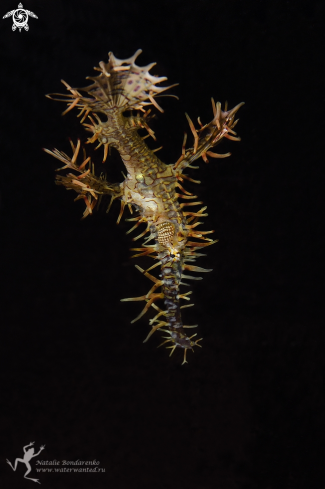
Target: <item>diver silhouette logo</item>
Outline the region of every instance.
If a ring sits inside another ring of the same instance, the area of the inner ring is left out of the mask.
[[[16,458],[14,465],[14,467],[8,459],[6,459],[7,462],[15,472],[17,467],[18,462],[22,462],[26,465],[27,469],[26,473],[24,474],[24,478],[31,480],[40,484],[39,480],[37,479],[31,478],[26,476],[31,472],[32,468],[29,462],[34,457],[38,456],[45,447],[45,445],[42,445],[37,453],[34,454],[34,450],[33,446],[35,442],[31,442],[30,444],[23,447],[24,452],[24,456],[23,459],[19,458]],[[28,447],[32,447],[30,448],[27,450]]]

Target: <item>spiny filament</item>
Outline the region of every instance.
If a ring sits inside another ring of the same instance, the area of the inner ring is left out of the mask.
[[[140,67],[134,63],[141,49],[128,59],[118,59],[110,52],[108,63],[99,62],[98,76],[88,77],[92,84],[83,88],[73,88],[63,81],[69,93],[47,95],[52,99],[66,102],[68,106],[63,115],[77,107],[80,121],[90,135],[84,144],[96,144],[96,149],[103,147],[102,163],[108,160],[112,148],[118,151],[126,169],[123,182],[110,183],[102,171],[97,177],[94,165],[83,147],[80,159],[81,142],[71,143],[72,157],[56,149],[44,150],[65,164],[58,170],[68,170],[66,174],[57,176],[56,183],[74,191],[78,194],[75,200],[82,199],[86,206],[83,217],[93,213],[104,195],[110,196],[107,213],[115,200],[121,201],[117,224],[122,219],[126,206],[134,216],[126,220],[133,222],[127,234],[138,231],[132,239],[136,241],[146,237],[142,244],[130,250],[136,252],[133,257],[148,256],[157,262],[146,270],[136,265],[138,271],[152,282],[151,287],[146,294],[121,300],[143,302],[144,306],[132,323],[138,321],[151,307],[157,313],[149,322],[151,329],[144,341],[148,341],[155,332],[160,331],[167,335],[159,346],[166,345],[172,355],[177,347],[184,350],[183,364],[187,363],[187,351],[199,345],[202,338],[196,339],[197,333],[188,337],[187,330],[198,326],[183,324],[181,310],[194,305],[180,303],[190,300],[191,291],[181,292],[181,285],[189,286],[185,281],[203,279],[191,274],[213,271],[194,265],[196,259],[202,256],[201,249],[218,242],[206,236],[215,231],[201,231],[202,219],[208,215],[206,206],[196,208],[203,204],[196,195],[184,188],[184,180],[196,184],[201,184],[185,173],[187,168],[199,168],[192,164],[201,157],[207,164],[210,158],[215,159],[229,157],[230,153],[221,154],[210,151],[225,138],[231,141],[240,141],[234,129],[238,121],[234,119],[243,102],[229,110],[226,104],[223,111],[220,103],[211,98],[213,119],[204,125],[198,117],[198,130],[188,114],[186,116],[193,138],[193,145],[187,148],[187,133],[184,134],[180,157],[176,162],[168,165],[161,161],[156,154],[161,147],[152,150],[145,144],[145,139],[150,136],[156,141],[155,133],[148,124],[152,107],[164,112],[157,100],[158,96],[175,85],[160,86],[168,78],[155,76],[148,73],[155,63]],[[148,272],[160,266],[159,279]],[[144,130],[146,135],[138,134]]]

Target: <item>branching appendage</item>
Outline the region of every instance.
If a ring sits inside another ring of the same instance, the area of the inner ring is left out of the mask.
[[[103,175],[97,177],[90,159],[83,148],[83,159],[79,166],[76,162],[80,151],[80,140],[75,147],[72,142],[72,158],[57,150],[44,150],[65,164],[60,170],[72,170],[72,173],[57,177],[57,183],[79,193],[75,200],[84,199],[86,206],[84,217],[92,213],[101,196],[106,194],[111,196],[110,206],[115,199],[120,199],[121,207],[117,222],[121,219],[126,204],[135,216],[128,220],[134,224],[128,233],[137,229],[142,222],[147,226],[133,241],[147,236],[142,246],[130,249],[136,252],[132,257],[145,256],[153,258],[157,262],[145,271],[136,265],[137,269],[152,282],[152,286],[146,295],[121,300],[126,301],[143,301],[145,305],[140,313],[132,322],[138,321],[152,306],[158,313],[149,321],[151,329],[144,343],[158,330],[166,333],[160,346],[166,344],[173,354],[176,348],[182,348],[184,352],[183,364],[187,362],[186,351],[200,345],[195,334],[188,336],[187,329],[198,326],[182,324],[181,310],[194,304],[181,305],[181,300],[190,301],[191,290],[181,294],[180,285],[189,285],[183,280],[199,280],[203,278],[187,274],[212,271],[193,265],[198,257],[205,256],[199,251],[219,241],[207,237],[212,231],[201,231],[196,228],[203,223],[199,220],[207,215],[205,207],[188,211],[187,207],[201,206],[203,202],[183,187],[184,180],[200,183],[183,172],[188,167],[193,168],[192,163],[200,157],[208,164],[208,158],[225,158],[231,153],[217,154],[211,150],[225,138],[235,141],[240,140],[233,129],[237,123],[235,116],[243,102],[230,110],[221,110],[221,104],[212,100],[213,120],[204,126],[198,117],[200,129],[196,129],[190,117],[186,114],[194,140],[193,146],[186,149],[187,133],[184,137],[181,156],[175,164],[166,165],[154,154],[159,148],[151,151],[143,140],[150,136],[155,139],[154,133],[148,124],[151,108],[145,107],[151,105],[163,112],[156,99],[161,93],[170,88],[158,85],[167,78],[152,76],[149,72],[155,63],[142,67],[136,65],[135,60],[142,50],[138,50],[131,58],[122,60],[109,53],[109,63],[99,62],[99,76],[91,77],[92,85],[81,89],[75,89],[63,82],[70,93],[66,95],[56,94],[47,97],[67,102],[68,106],[64,114],[76,107],[80,109],[81,122],[91,134],[86,143],[104,147],[103,162],[107,159],[110,146],[117,149],[126,168],[127,174],[123,183],[110,184]],[[162,270],[158,278],[148,272],[159,266]],[[137,132],[144,128],[148,135],[141,137]],[[158,300],[163,301],[163,307],[156,304]],[[132,113],[128,117],[123,113]]]
[[[79,194],[74,200],[83,199],[86,205],[83,218],[92,213],[97,203],[102,196],[106,194],[111,196],[111,204],[113,200],[123,195],[123,191],[119,183],[114,184],[110,184],[102,174],[100,177],[95,176],[94,166],[91,162],[91,158],[86,156],[85,150],[83,148],[83,160],[79,167],[76,162],[80,149],[80,140],[78,140],[76,148],[71,140],[70,142],[73,153],[72,159],[64,153],[56,149],[52,151],[45,149],[43,150],[65,164],[56,171],[70,169],[80,174],[73,173],[69,173],[64,176],[60,175],[56,175],[56,184],[65,186],[68,190],[72,189]]]

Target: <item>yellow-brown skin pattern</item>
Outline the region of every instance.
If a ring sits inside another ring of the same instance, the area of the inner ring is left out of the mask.
[[[128,120],[117,110],[110,114],[107,123],[95,125],[94,132],[99,132],[98,141],[102,142],[104,140],[106,144],[117,149],[122,159],[127,171],[127,176],[123,183],[124,195],[124,202],[138,205],[141,210],[142,216],[154,223],[158,224],[169,219],[168,213],[172,211],[176,213],[174,218],[179,224],[183,223],[185,219],[182,214],[175,190],[176,181],[176,172],[171,166],[164,163],[151,151],[137,132],[138,128],[130,127]],[[185,236],[187,236],[186,230],[182,230]]]
[[[182,157],[173,165],[166,165],[151,151],[137,132],[141,127],[145,127],[152,136],[152,131],[147,126],[145,116],[138,115],[126,117],[122,114],[127,110],[137,109],[143,110],[143,105],[154,104],[160,109],[154,99],[155,95],[168,88],[155,86],[165,79],[154,77],[148,71],[152,66],[138,67],[134,62],[138,52],[127,60],[118,60],[111,52],[108,64],[100,63],[100,76],[92,78],[93,84],[79,91],[86,92],[87,97],[65,84],[71,93],[68,97],[69,106],[66,112],[76,106],[81,108],[81,114],[85,112],[82,122],[88,116],[92,124],[84,124],[92,134],[87,142],[104,144],[104,161],[110,146],[118,150],[127,171],[127,176],[121,184],[111,184],[102,177],[98,178],[90,171],[90,162],[85,153],[83,162],[79,167],[76,163],[80,147],[80,140],[76,148],[72,143],[73,153],[72,159],[57,150],[47,151],[65,164],[62,169],[71,169],[81,174],[70,173],[57,179],[58,183],[76,191],[85,201],[87,207],[84,216],[92,212],[99,195],[108,194],[113,199],[120,198],[122,205],[119,221],[125,205],[133,206],[139,213],[136,226],[141,222],[146,223],[150,235],[146,242],[154,240],[154,244],[134,249],[142,252],[138,255],[148,255],[158,259],[161,266],[160,280],[138,267],[155,284],[147,295],[126,300],[142,300],[146,302],[144,309],[134,321],[140,318],[157,299],[164,299],[165,311],[155,306],[158,313],[154,319],[150,321],[152,328],[146,340],[159,328],[169,335],[164,343],[171,343],[171,354],[177,346],[184,349],[184,363],[186,363],[186,351],[199,344],[185,333],[180,310],[180,298],[186,299],[188,294],[180,294],[179,289],[184,270],[198,272],[209,271],[192,265],[187,265],[185,261],[193,262],[200,255],[197,250],[216,242],[202,235],[210,233],[195,230],[199,218],[203,216],[204,208],[197,212],[184,212],[181,208],[185,205],[198,205],[202,202],[190,202],[181,205],[178,201],[178,197],[190,199],[196,197],[185,191],[186,195],[177,193],[177,187],[184,191],[178,182],[188,178],[181,172],[200,156],[207,162],[207,156],[217,158],[228,156],[211,153],[210,149],[217,145],[223,137],[234,140],[240,140],[230,134],[236,135],[233,129],[237,121],[233,121],[235,114],[242,104],[229,111],[221,111],[221,104],[212,102],[214,117],[210,123],[197,130],[187,115],[194,138],[194,146],[185,151],[185,139],[183,144]],[[189,241],[189,237],[205,241],[205,243]],[[163,288],[160,293],[156,292],[159,287]],[[89,169],[85,170],[87,162]]]

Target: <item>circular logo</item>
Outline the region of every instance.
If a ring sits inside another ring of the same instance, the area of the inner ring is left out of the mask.
[[[16,28],[18,27],[20,29],[24,27],[25,28],[26,28],[28,20],[28,15],[25,9],[16,9],[13,15],[13,21]]]

